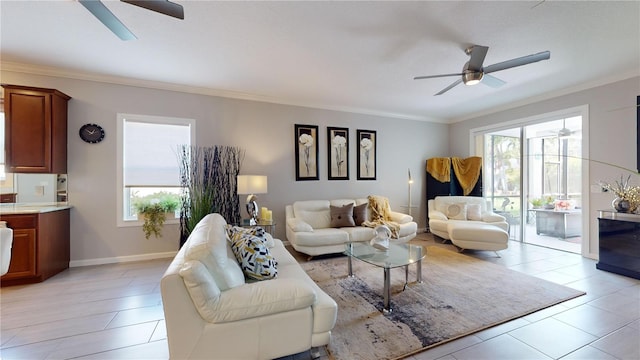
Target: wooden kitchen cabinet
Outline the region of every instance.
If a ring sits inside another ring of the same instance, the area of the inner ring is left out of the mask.
[[[38,88],[3,84],[5,103],[5,131],[6,171],[12,173],[56,173],[61,174],[67,172],[67,109],[69,96],[55,89]]]
[[[40,282],[68,268],[70,259],[70,209],[33,214],[26,214],[4,215],[0,216],[0,220],[8,222],[6,226],[13,229],[13,240],[10,265],[7,273],[0,278],[0,286],[7,286]]]

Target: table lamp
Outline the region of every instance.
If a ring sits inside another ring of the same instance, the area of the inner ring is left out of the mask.
[[[257,225],[258,215],[258,205],[256,201],[257,198],[255,194],[262,194],[267,193],[267,176],[255,175],[238,175],[237,180],[237,190],[238,194],[248,194],[246,202],[246,206],[247,212],[250,216],[249,225]]]

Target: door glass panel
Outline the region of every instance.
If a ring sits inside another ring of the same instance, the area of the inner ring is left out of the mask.
[[[581,233],[575,233],[575,229],[581,229],[580,216],[582,195],[582,163],[581,158],[582,148],[581,135],[582,117],[575,117],[534,124],[516,128],[485,133],[482,139],[483,149],[476,149],[477,153],[482,153],[484,158],[484,196],[491,200],[494,212],[505,216],[510,226],[509,231],[510,239],[580,253]],[[560,200],[570,200],[569,214],[565,216],[557,204],[567,205]],[[552,225],[537,226],[536,220],[543,221]]]
[[[519,129],[506,130],[485,135],[485,168],[493,171],[486,171],[485,196],[491,201],[494,212],[505,216],[509,225],[510,238],[520,240],[519,229],[521,213],[521,151]]]

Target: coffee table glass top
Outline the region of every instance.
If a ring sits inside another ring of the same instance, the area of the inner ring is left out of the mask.
[[[404,266],[415,263],[423,259],[426,255],[426,247],[406,243],[402,244],[389,243],[389,250],[381,250],[373,247],[367,242],[356,242],[345,244],[345,254],[373,265],[387,269]]]

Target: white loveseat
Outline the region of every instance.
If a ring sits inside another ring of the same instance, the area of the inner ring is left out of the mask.
[[[440,196],[428,201],[429,228],[432,233],[444,239],[449,240],[460,249],[487,250],[496,251],[508,248],[508,224],[505,217],[493,212],[487,199],[481,197],[463,196]]]
[[[373,228],[361,226],[331,227],[331,206],[340,207],[350,204],[359,205],[368,204],[368,199],[338,199],[334,200],[320,200],[298,201],[285,207],[286,223],[286,237],[296,251],[312,256],[343,252],[345,244],[349,242],[360,242],[369,241],[375,237],[375,232]],[[407,242],[416,236],[417,224],[411,216],[390,210],[391,221],[399,224],[398,238],[390,240],[400,243]],[[371,211],[367,211],[367,220],[371,221]]]
[[[279,240],[267,236],[270,254],[277,260],[277,275],[276,279],[247,282],[229,244],[225,220],[218,214],[210,214],[200,221],[171,263],[161,280],[161,291],[166,323],[170,359],[271,359],[297,353],[329,343],[337,312],[337,303],[319,288],[308,276]]]

